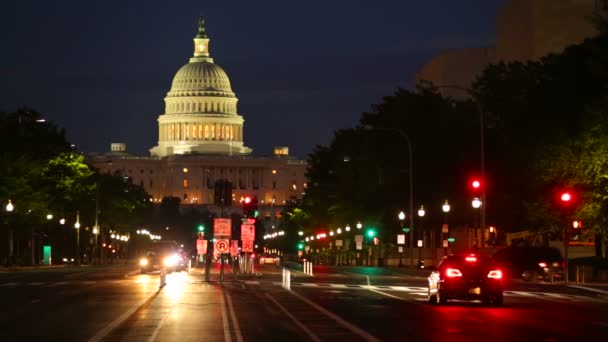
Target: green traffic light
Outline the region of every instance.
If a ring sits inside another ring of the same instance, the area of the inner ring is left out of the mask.
[[[198,231],[204,231],[205,229],[204,225],[200,224],[198,227]]]
[[[455,240],[455,238],[451,237],[447,239],[449,243],[450,242],[454,242]]]
[[[410,230],[410,228],[406,227],[405,226],[402,230],[403,232],[408,233]]]
[[[303,250],[304,248],[304,244],[303,243],[299,243],[298,246],[298,250]]]
[[[367,233],[366,233],[368,237],[372,238],[375,237],[376,233],[376,231],[372,229],[367,230]]]

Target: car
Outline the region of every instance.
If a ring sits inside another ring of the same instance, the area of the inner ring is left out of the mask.
[[[445,256],[437,267],[431,267],[432,272],[428,278],[428,299],[431,304],[445,304],[449,299],[468,300],[481,300],[483,304],[499,306],[503,304],[503,279],[502,272],[496,265],[490,256],[475,254],[453,254]]]
[[[148,251],[145,255],[140,258],[139,264],[142,275],[144,273],[159,270],[164,267],[168,273],[186,269],[186,262],[183,257],[183,254],[177,242],[173,241],[158,241],[153,246],[152,250]]]
[[[264,254],[259,257],[259,263],[262,264],[272,264],[279,265],[280,261],[280,259],[278,255],[274,254]]]
[[[514,278],[526,281],[539,280],[544,281],[559,280],[563,279],[564,275],[565,263],[560,251],[556,248],[548,247],[510,246],[497,251],[492,257],[503,271],[506,279]]]

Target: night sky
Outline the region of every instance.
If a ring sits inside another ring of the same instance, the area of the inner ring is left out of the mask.
[[[451,48],[490,46],[494,44],[497,10],[506,0],[431,1],[423,0],[336,1],[332,0],[284,1],[155,1],[31,1],[4,1],[0,8],[0,32],[2,44],[0,51],[0,111],[13,111],[22,105],[41,111],[47,119],[66,129],[68,139],[84,152],[107,152],[111,142],[125,142],[129,152],[144,156],[157,143],[157,117],[164,112],[164,98],[178,69],[187,62],[193,51],[192,38],[197,34],[197,18],[202,15],[206,19],[212,57],[229,75],[234,93],[239,99],[238,111],[245,119],[245,143],[257,155],[271,154],[273,146],[289,146],[291,154],[305,159],[315,145],[329,143],[335,129],[354,127],[362,113],[398,87],[412,88],[415,72],[434,55]]]

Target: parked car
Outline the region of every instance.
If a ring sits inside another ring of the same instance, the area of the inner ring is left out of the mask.
[[[472,254],[453,254],[443,258],[438,267],[431,267],[432,271],[428,279],[428,299],[431,304],[445,304],[449,299],[468,300],[481,300],[483,304],[499,306],[503,304],[503,293],[502,272],[493,261],[491,257],[482,255]]]
[[[547,247],[526,247],[512,246],[499,250],[492,256],[496,262],[503,270],[507,278],[522,279],[526,281],[538,280],[551,281],[551,277],[555,280],[563,279],[565,264],[560,252],[557,248]]]

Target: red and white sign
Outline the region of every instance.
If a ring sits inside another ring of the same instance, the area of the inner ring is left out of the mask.
[[[342,247],[343,245],[343,240],[337,240],[336,239],[335,244],[337,247]]]
[[[245,252],[253,252],[253,241],[242,241],[242,251]]]
[[[231,235],[231,219],[221,218],[215,218],[214,221],[214,236],[217,237],[230,237]]]
[[[215,252],[220,253],[225,253],[229,252],[229,240],[227,239],[216,239],[214,246],[214,248]]]
[[[241,240],[244,241],[254,241],[255,239],[255,225],[246,223],[241,225]]]
[[[403,234],[398,234],[397,237],[397,243],[400,244],[405,244],[405,235]]]
[[[231,256],[234,257],[238,256],[239,252],[238,251],[238,240],[231,240],[230,251]]]
[[[199,255],[203,255],[207,253],[207,245],[208,241],[207,240],[199,239],[197,241],[197,252]]]

